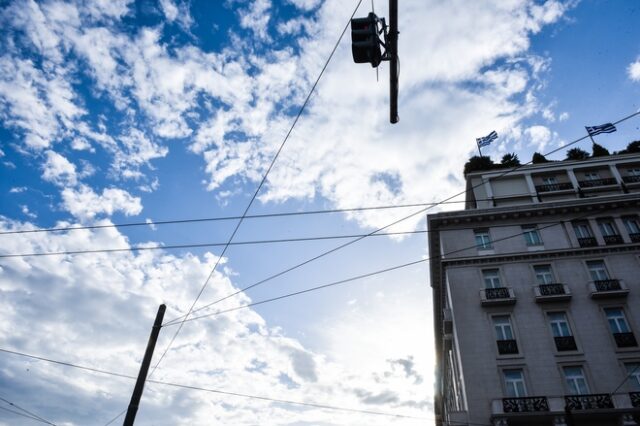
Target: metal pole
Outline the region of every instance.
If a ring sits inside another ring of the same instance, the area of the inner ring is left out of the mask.
[[[155,321],[150,335],[148,343],[136,383],[124,421],[123,426],[133,426],[143,391],[144,386],[147,376],[153,354],[162,323],[166,307],[164,304],[159,306]]]
[[[398,36],[398,11],[397,0],[389,0],[389,44],[390,66],[390,123],[396,123],[399,121],[398,110],[398,58],[397,52]]]

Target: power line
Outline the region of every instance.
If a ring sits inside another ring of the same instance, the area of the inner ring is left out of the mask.
[[[35,417],[27,415],[21,412],[9,409],[5,407],[0,406],[0,410],[1,410],[20,416],[39,422],[46,423],[41,420]],[[52,423],[47,423],[50,424]]]
[[[146,251],[153,250],[192,248],[199,248],[224,246],[228,243],[215,242],[217,243],[200,243],[188,244],[166,245],[142,246],[137,246],[126,248],[98,249],[69,251],[49,252],[16,253],[0,254],[0,258],[27,257],[71,255],[105,253]],[[352,234],[346,235],[323,236],[277,239],[246,241],[241,241],[229,243],[229,245],[248,245],[269,244],[295,242],[315,241],[352,238],[364,235],[365,234]],[[417,230],[415,231],[406,231],[377,234],[374,236],[392,236],[401,235],[424,234],[429,232],[426,230]]]
[[[7,407],[0,407],[5,410],[13,413],[19,415],[44,423],[54,426],[56,426],[55,424],[24,408],[0,396],[0,400],[13,407],[21,411],[22,412],[18,412],[5,408]]]
[[[333,406],[333,405],[274,398],[237,392],[227,391],[223,390],[176,383],[150,379],[146,382],[162,385],[192,390],[204,391],[218,394],[279,403],[331,410],[400,418],[408,418],[426,420],[430,419],[399,414],[357,409],[346,407]],[[69,367],[107,375],[135,380],[135,376],[108,371],[57,360],[16,351],[0,348],[0,352],[38,360]]]
[[[429,210],[439,205],[449,201],[492,180],[495,181],[500,179],[509,174],[514,172],[527,165],[532,164],[532,161],[530,161],[506,170],[497,176],[486,179],[482,178],[480,182],[468,188],[429,206],[412,213],[374,231],[328,250],[273,275],[245,287],[241,288],[234,292],[216,300],[200,308],[194,310],[190,310],[189,314],[193,311],[197,311],[216,304],[235,296],[241,293],[279,277],[321,258],[345,248],[377,233]],[[543,154],[545,156],[553,154],[589,138],[589,135],[576,139],[562,146]],[[613,123],[615,125],[630,119],[640,114],[640,110]]]
[[[615,389],[614,391],[609,394],[610,395],[612,395],[616,393],[626,382],[639,368],[640,370],[640,363],[638,363],[634,369],[629,373]]]
[[[184,319],[181,323],[188,322],[219,315],[288,298],[339,285],[404,268],[429,261],[433,258],[443,257],[476,248],[477,244],[465,247],[440,254],[433,255],[422,259],[383,269],[349,278],[331,282],[327,284],[309,288],[275,297],[235,307],[212,313]],[[510,239],[521,236],[529,231],[523,231],[518,233],[503,237],[492,241],[494,243]],[[549,222],[544,226],[536,228],[540,230],[560,225],[564,222],[563,221]],[[166,322],[163,327],[176,325],[184,316],[182,316]],[[586,214],[574,217],[568,220],[580,220],[593,214],[591,211]],[[193,312],[204,309],[212,305],[206,305]],[[507,253],[510,255],[519,254],[517,253]]]
[[[362,1],[363,0],[359,0],[351,15],[317,77],[304,101],[300,107],[290,127],[278,149],[272,159],[260,182],[235,227],[221,253],[217,259],[212,269],[186,314],[185,319],[187,319],[209,283],[221,260],[224,256],[255,200],[258,194],[265,183],[269,174],[272,169],[307,105],[317,86],[335,53],[344,35],[349,27],[351,20],[357,11]],[[175,341],[183,326],[183,322],[176,331],[149,375],[150,378],[158,367]]]

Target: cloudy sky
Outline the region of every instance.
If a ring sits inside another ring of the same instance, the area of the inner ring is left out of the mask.
[[[0,2],[0,350],[0,425],[36,424],[27,411],[57,425],[104,425],[126,408],[134,385],[131,379],[95,373],[6,352],[13,351],[135,377],[159,303],[167,303],[166,321],[186,314],[205,283],[197,309],[342,245],[351,239],[232,245],[221,259],[222,246],[42,256],[6,256],[19,254],[199,244],[226,243],[238,221],[231,220],[160,225],[165,220],[238,216],[243,213],[358,2],[333,0],[254,0],[186,1],[163,0],[25,1]],[[584,135],[584,126],[615,121],[637,111],[640,88],[640,6],[637,2],[496,0],[400,0],[400,124],[388,124],[388,65],[381,64],[378,82],[371,66],[352,64],[347,32],[250,210],[249,215],[435,202],[463,189],[462,165],[476,150],[474,139],[496,129],[501,138],[485,151],[496,159],[511,151],[527,162],[534,151],[547,152]],[[307,294],[186,322],[152,377],[156,380],[245,395],[220,394],[148,383],[136,423],[142,425],[419,425],[432,418],[433,372],[431,301],[426,263],[419,264]],[[420,234],[366,238],[197,313],[203,315],[427,258],[426,235]],[[245,219],[233,242],[366,234],[418,212],[418,207],[358,212]],[[629,120],[598,141],[613,151],[640,137],[640,120]],[[424,231],[424,212],[386,228],[386,232]],[[396,417],[270,401],[246,396],[264,397],[405,416]],[[132,223],[147,225],[47,232],[25,232],[44,228]],[[155,364],[178,328],[167,326],[160,332]],[[372,5],[365,0],[355,15],[366,16]],[[376,1],[375,11],[386,17],[387,2]]]

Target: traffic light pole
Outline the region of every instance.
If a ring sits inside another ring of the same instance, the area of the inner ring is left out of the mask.
[[[389,30],[388,51],[390,58],[390,123],[396,123],[399,121],[398,110],[398,59],[397,52],[398,30],[398,9],[397,0],[389,0]]]
[[[143,391],[144,386],[155,347],[161,327],[166,307],[163,303],[159,307],[144,356],[136,383],[124,421],[123,426],[133,426]]]

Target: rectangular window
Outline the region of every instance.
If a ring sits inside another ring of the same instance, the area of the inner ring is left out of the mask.
[[[482,270],[483,280],[484,280],[485,288],[500,288],[502,287],[500,279],[499,270],[497,269],[486,269]]]
[[[509,315],[500,315],[498,316],[494,316],[493,319],[494,326],[497,338],[497,340],[514,340],[514,336]]]
[[[625,368],[626,372],[629,382],[631,388],[635,391],[640,391],[640,362],[634,362],[632,363],[625,363]]]
[[[491,249],[492,247],[491,241],[488,230],[478,230],[474,231],[475,235],[475,239],[476,245],[478,249]]]
[[[621,308],[605,308],[604,310],[612,333],[616,334],[619,333],[627,333],[631,332],[630,328],[625,317],[624,312]]]
[[[599,173],[597,172],[588,172],[584,174],[586,180],[591,181],[600,179]]]
[[[503,370],[503,374],[505,383],[506,397],[520,398],[526,396],[526,390],[523,371],[520,369],[510,369],[508,370]]]
[[[633,169],[628,169],[628,175],[633,176],[640,176],[640,168],[631,168]]]
[[[588,394],[589,390],[584,373],[582,367],[578,366],[571,366],[569,367],[563,367],[563,370],[567,386],[570,394],[575,395]]]
[[[579,238],[589,238],[593,236],[590,228],[587,222],[577,222],[573,224],[573,225],[576,235]]]
[[[598,281],[607,280],[610,278],[604,262],[605,261],[599,260],[595,260],[591,261],[586,261],[592,281]]]
[[[625,227],[629,234],[640,234],[640,222],[637,217],[631,216],[627,216],[629,217],[624,217],[623,220]]]
[[[600,219],[602,220],[598,220],[598,226],[602,235],[605,236],[613,236],[618,235],[618,232],[612,220],[608,219]]]
[[[534,225],[532,226],[522,226],[522,230],[525,241],[528,246],[533,246],[542,245],[542,241],[537,227]]]
[[[553,335],[555,337],[567,337],[572,336],[571,330],[565,313],[563,312],[551,312],[547,314],[548,316]]]
[[[550,284],[554,283],[554,279],[550,265],[536,265],[533,267],[535,272],[536,280],[537,284],[541,285]]]
[[[542,178],[543,184],[548,185],[554,185],[558,183],[556,177],[554,176],[550,176],[548,177],[544,177]]]

